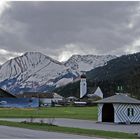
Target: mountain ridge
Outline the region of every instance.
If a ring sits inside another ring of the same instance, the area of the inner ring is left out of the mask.
[[[130,95],[131,96],[140,99],[140,56],[140,52],[138,53],[130,54],[121,56],[111,60],[107,62],[107,64],[103,66],[98,67],[86,73],[87,78],[88,92],[88,93],[92,93],[97,86],[100,86],[104,94],[104,97],[107,97],[113,95],[117,92],[129,93]],[[72,96],[80,97],[79,96],[79,81],[75,82],[77,83],[72,83],[56,89],[53,91],[65,97]],[[123,89],[123,91],[118,91],[118,86],[121,86]]]
[[[37,91],[44,92],[49,91],[54,88],[67,84],[74,81],[75,80],[80,76],[82,70],[81,67],[84,68],[89,68],[85,70],[90,70],[94,68],[95,60],[99,60],[96,66],[100,66],[105,64],[108,61],[114,58],[114,56],[110,57],[106,56],[103,57],[107,59],[102,59],[103,56],[92,56],[87,55],[81,56],[83,55],[77,55],[80,60],[76,61],[77,69],[73,69],[72,65],[74,63],[70,58],[67,62],[63,63],[60,62],[54,59],[39,52],[26,52],[26,53],[22,55],[7,61],[2,66],[1,64],[0,73],[0,87],[6,89],[11,92],[14,93],[20,93],[24,91]],[[89,62],[87,66],[87,61],[89,61],[90,59],[90,64]],[[72,58],[77,56],[75,55],[76,56],[72,56]]]
[[[116,58],[116,56],[112,55],[72,55],[64,64],[67,66],[71,67],[74,71],[75,70],[79,69],[81,71],[88,71],[95,68],[99,66],[105,65],[107,61],[111,60],[112,59]],[[88,64],[86,66],[88,67],[82,67],[83,64],[81,63],[81,67],[80,64],[77,63],[81,62]]]

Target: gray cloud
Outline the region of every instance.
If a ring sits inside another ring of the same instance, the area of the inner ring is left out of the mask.
[[[96,1],[90,2],[37,2],[9,2],[10,7],[5,10],[1,15],[0,26],[0,48],[5,50],[14,52],[21,53],[28,51],[39,51],[45,54],[53,57],[57,59],[63,60],[75,53],[88,54],[86,53],[95,54],[116,54],[118,55],[127,53],[131,53],[135,52],[140,51],[140,31],[139,27],[140,23],[140,7],[139,2],[94,2]],[[6,56],[2,60],[1,58],[1,63],[10,58]]]

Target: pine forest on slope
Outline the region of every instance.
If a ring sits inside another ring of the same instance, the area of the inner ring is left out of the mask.
[[[88,93],[92,93],[96,88],[98,85],[101,88],[104,94],[104,98],[105,97],[115,94],[115,92],[120,92],[129,93],[130,95],[131,96],[140,99],[140,53],[134,53],[136,54],[125,55],[118,57],[107,62],[107,64],[103,66],[101,66],[91,70],[92,71],[87,72],[87,77]],[[68,85],[55,89],[54,91],[66,97],[70,96],[74,96],[79,97],[79,81],[77,82],[68,84]],[[118,91],[117,88],[118,86],[122,86],[123,88],[123,90],[122,91]]]

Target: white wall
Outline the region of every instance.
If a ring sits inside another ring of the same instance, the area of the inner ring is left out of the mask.
[[[57,103],[59,102],[57,101],[62,101],[64,99],[62,98],[53,98],[52,100]]]
[[[81,78],[80,85],[80,98],[82,98],[87,92],[87,87],[86,78]]]
[[[102,122],[102,110],[103,104],[98,104],[98,122]]]
[[[103,98],[103,94],[99,86],[94,93],[94,95],[99,96],[97,97]]]
[[[119,122],[119,120],[117,116],[117,109],[119,105],[120,104],[113,104],[114,110],[114,122],[117,123]]]
[[[44,104],[51,104],[52,100],[52,98],[40,98],[40,101]]]
[[[122,123],[120,122],[126,123],[124,122],[129,121],[133,123],[140,123],[140,105],[126,104],[114,104],[115,112],[115,123]],[[134,112],[134,116],[128,116],[128,108],[133,108]]]
[[[126,104],[113,104],[114,110],[114,122],[117,123],[126,123],[126,121],[129,121],[133,123],[140,123],[140,105]],[[102,122],[102,110],[103,104],[98,104],[98,122]],[[134,116],[128,116],[128,108],[133,108],[134,112]]]

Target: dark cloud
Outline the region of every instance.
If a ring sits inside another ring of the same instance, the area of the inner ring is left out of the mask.
[[[140,21],[139,2],[99,2],[91,1],[93,2],[47,2],[10,2],[10,8],[4,11],[1,17],[0,28],[0,48],[9,51],[16,52],[35,51],[39,51],[47,55],[51,56],[55,58],[63,59],[68,57],[74,53],[78,53],[85,54],[83,53],[98,54],[120,54],[129,53],[133,52],[140,51],[139,46],[140,33],[139,24]]]

